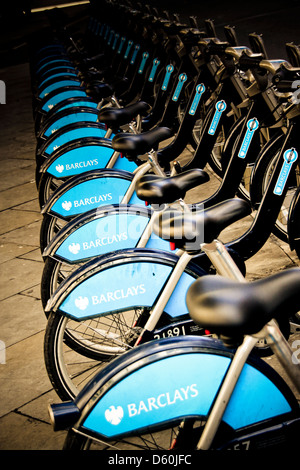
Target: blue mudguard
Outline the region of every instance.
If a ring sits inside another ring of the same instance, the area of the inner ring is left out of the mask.
[[[99,209],[95,209],[77,217],[64,226],[52,240],[43,253],[44,258],[50,257],[62,262],[72,264],[81,263],[88,260],[114,251],[127,249],[136,247],[151,217],[151,210],[145,207],[132,205],[128,206],[116,205],[109,208]],[[170,244],[166,241],[153,234],[145,247],[155,249],[160,249],[164,251],[170,251]]]
[[[47,123],[43,125],[41,130],[39,133],[39,137],[46,138],[50,137],[53,133],[68,125],[78,122],[83,122],[81,121],[90,122],[97,122],[98,116],[98,112],[95,108],[88,106],[83,106],[79,107],[77,106],[70,109],[65,109],[54,115],[51,120],[47,121]]]
[[[87,138],[102,139],[104,138],[106,132],[106,128],[103,124],[95,122],[83,122],[77,122],[68,125],[58,130],[54,133],[42,144],[37,153],[37,157],[48,158],[52,155],[54,151],[61,147],[61,146],[69,143],[75,140]],[[110,142],[110,138],[106,140]]]
[[[71,112],[73,107],[87,107],[91,108],[96,109],[98,104],[91,98],[86,96],[82,97],[83,96],[72,96],[58,103],[50,110],[46,113],[43,114],[43,120],[42,125],[47,127],[48,122],[55,118],[56,113],[58,113],[69,108]]]
[[[52,109],[55,105],[64,100],[70,97],[81,96],[81,97],[85,97],[87,96],[83,88],[82,88],[78,86],[68,86],[61,90],[55,90],[48,95],[40,102],[39,109],[44,112],[47,112]]]
[[[57,66],[68,65],[68,66],[72,66],[72,62],[64,57],[53,57],[48,61],[44,61],[44,63],[40,64],[37,69],[36,71],[36,75],[40,75],[44,73],[45,70],[51,70]]]
[[[77,76],[77,74],[75,70],[71,68],[66,70],[62,72],[57,72],[53,74],[53,75],[42,80],[41,83],[38,84],[38,90],[42,90],[43,87],[48,85],[53,82],[52,81],[57,79],[60,80],[65,77],[72,77],[76,78]]]
[[[101,138],[96,139],[90,138],[75,139],[75,140],[60,147],[48,158],[44,161],[39,170],[42,174],[46,173],[53,176],[58,179],[66,178],[83,173],[90,170],[105,169],[110,160],[114,152],[109,140]],[[113,166],[114,169],[132,172],[138,167],[135,163],[119,156]]]
[[[126,171],[111,169],[88,171],[79,175],[70,178],[65,182],[55,191],[42,209],[42,214],[49,214],[67,220],[91,210],[114,204],[119,204],[127,191],[133,179],[133,173]],[[139,200],[134,192],[129,204],[141,204],[143,207],[145,203]]]
[[[47,311],[57,311],[74,319],[80,321],[85,319],[140,307],[151,308],[157,300],[163,288],[173,271],[175,265],[178,261],[178,257],[170,253],[157,251],[149,249],[136,249],[134,250],[125,250],[103,256],[87,263],[75,271],[59,286],[54,295],[49,301],[46,308]],[[176,320],[179,316],[188,315],[185,299],[188,288],[199,276],[206,273],[192,262],[182,275],[173,292],[164,310],[169,317]]]
[[[55,83],[49,84],[45,84],[39,89],[38,98],[42,100],[43,99],[50,93],[56,90],[57,92],[57,90],[65,88],[69,86],[80,86],[81,82],[77,77],[72,76],[68,77],[64,76],[65,77],[59,78],[57,76],[57,81],[56,79]]]
[[[86,387],[76,398],[76,403],[81,412],[81,417],[76,427],[89,434],[107,438],[119,438],[129,434],[144,431],[148,433],[159,429],[165,425],[178,425],[183,418],[202,418],[207,416],[231,362],[232,353],[223,347],[219,341],[203,337],[180,337],[154,341],[134,349],[114,362],[113,367],[109,366],[93,378],[93,383]],[[267,365],[257,358],[250,358],[243,369],[223,418],[223,422],[233,430],[240,430],[256,423],[295,411],[297,405],[280,377]]]

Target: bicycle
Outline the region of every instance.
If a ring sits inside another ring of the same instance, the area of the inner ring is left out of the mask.
[[[147,450],[164,449],[188,452],[194,450],[238,450],[281,449],[292,449],[297,443],[300,421],[298,398],[278,373],[267,364],[253,355],[252,351],[258,338],[266,338],[300,394],[300,366],[293,351],[286,341],[273,319],[282,310],[290,309],[294,311],[299,310],[300,269],[294,268],[251,283],[243,283],[217,276],[206,276],[194,282],[187,293],[187,303],[192,317],[198,325],[216,332],[219,339],[204,337],[167,338],[140,346],[118,358],[95,377],[73,401],[51,405],[49,411],[54,430],[68,430],[64,450],[107,449]]]

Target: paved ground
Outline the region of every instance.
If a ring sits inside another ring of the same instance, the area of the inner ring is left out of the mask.
[[[35,141],[31,108],[31,94],[29,78],[29,68],[26,62],[0,69],[0,79],[7,83],[7,104],[0,107],[0,275],[0,340],[6,345],[0,366],[0,450],[60,450],[66,433],[54,433],[50,424],[47,411],[48,404],[58,400],[48,379],[43,360],[43,337],[46,323],[40,300],[40,281],[43,265],[39,249],[39,230],[41,222],[34,179],[35,165]],[[300,264],[298,258],[287,246],[272,235],[264,248],[247,263],[248,279],[255,279]],[[241,224],[236,226],[234,234],[245,229],[251,222],[250,217]],[[212,177],[210,188],[211,193],[217,187],[218,181]]]

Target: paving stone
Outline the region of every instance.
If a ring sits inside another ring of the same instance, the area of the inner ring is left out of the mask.
[[[21,185],[28,182],[29,181],[34,181],[34,174],[33,169],[35,165],[33,163],[32,166],[28,168],[23,168],[22,171],[18,170],[12,170],[9,178],[10,179],[6,178],[1,179],[0,184],[0,191],[3,191],[19,185]]]
[[[0,203],[0,211],[2,211],[33,200],[36,199],[36,188],[34,182],[30,182],[22,185],[11,188],[1,192]]]
[[[0,401],[0,417],[31,401],[38,396],[52,389],[44,364],[43,349],[44,331],[41,331],[6,348],[6,360],[5,364],[0,364],[0,387],[2,399]]]
[[[14,258],[19,257],[36,249],[34,246],[26,245],[21,245],[13,243],[5,243],[7,242],[0,244],[0,264],[4,263]]]
[[[38,450],[47,451],[61,450],[65,439],[66,433],[64,432],[53,432],[51,425],[32,418],[29,416],[24,416],[15,412],[0,418],[0,450],[9,451],[18,451],[22,450],[27,451],[34,451]]]
[[[33,286],[40,282],[43,265],[44,264],[33,261],[21,259],[13,259],[1,265],[0,280],[0,300],[7,298]]]
[[[36,212],[24,211],[18,211],[10,209],[0,212],[0,235],[5,234],[14,230],[18,228],[24,227],[34,222],[41,220],[41,215]]]
[[[41,420],[50,424],[50,418],[48,410],[48,406],[57,403],[62,402],[54,390],[45,393],[22,406],[17,411],[27,416],[31,416],[32,418]]]
[[[4,300],[0,301],[1,319],[0,336],[0,340],[4,342],[7,348],[45,329],[46,323],[46,318],[42,306],[40,298],[24,294],[16,294]]]
[[[18,244],[33,246],[37,247],[40,246],[39,240],[39,236],[41,221],[28,224],[28,225],[19,229],[12,231],[7,234],[0,235],[0,245],[5,243],[10,242]]]

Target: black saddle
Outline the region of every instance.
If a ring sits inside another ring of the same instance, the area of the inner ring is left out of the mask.
[[[164,127],[159,127],[154,129],[140,134],[122,133],[117,134],[112,140],[112,145],[113,149],[123,154],[128,155],[131,157],[136,157],[144,154],[157,147],[160,142],[168,138],[172,135],[172,131],[168,128]]]
[[[114,130],[118,130],[121,126],[130,123],[133,119],[139,115],[144,115],[149,112],[150,106],[146,103],[140,100],[140,102],[127,106],[123,108],[109,107],[104,108],[99,111],[98,118],[99,122],[106,124],[110,128]]]
[[[146,201],[150,204],[158,204],[169,203],[185,197],[186,192],[190,189],[209,181],[209,177],[207,173],[200,169],[192,169],[172,177],[163,177],[155,176],[152,178],[142,176],[136,185],[136,193],[139,199]]]
[[[186,298],[187,307],[194,322],[216,333],[229,337],[241,335],[254,334],[258,332],[273,318],[278,318],[284,311],[293,314],[300,310],[300,268],[293,268],[257,281],[241,283],[215,275],[209,275],[201,277],[190,286]]]
[[[93,80],[95,81],[88,83],[86,89],[86,93],[90,96],[91,96],[98,101],[99,101],[104,98],[110,97],[114,94],[114,90],[112,86],[106,83],[105,83]]]
[[[175,244],[176,248],[184,248],[189,251],[200,250],[201,243],[209,243],[216,239],[222,230],[231,224],[251,213],[251,208],[249,203],[242,199],[234,198],[222,202],[210,208],[203,210],[196,210],[191,212],[168,209],[160,214],[157,220],[154,224],[153,229],[158,236]]]

